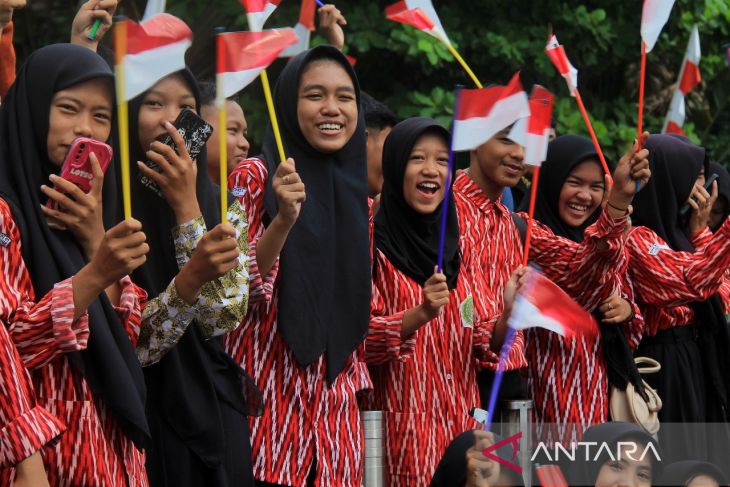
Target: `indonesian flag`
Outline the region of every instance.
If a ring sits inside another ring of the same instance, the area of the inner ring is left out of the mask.
[[[192,42],[192,31],[182,20],[169,14],[163,13],[154,16],[139,24],[127,20],[121,21],[126,24],[127,38],[127,51],[122,60],[125,76],[125,92],[121,95],[125,100],[129,100],[144,92],[165,76],[185,68],[184,54]]]
[[[552,331],[568,338],[586,335],[597,336],[599,332],[598,326],[592,315],[573,300],[553,282],[538,272],[530,269],[527,280],[519,290],[515,299],[509,322],[510,327],[517,330],[538,327]]]
[[[568,86],[571,95],[575,97],[578,88],[578,71],[569,61],[563,46],[559,44],[557,37],[553,34],[549,39],[546,48],[546,53],[558,71],[564,78]]]
[[[646,45],[646,52],[650,52],[653,48],[662,30],[668,19],[675,0],[644,0],[641,23],[641,36]]]
[[[299,19],[298,23],[295,25],[294,30],[298,38],[297,44],[291,46],[282,52],[278,57],[293,57],[309,48],[311,33],[315,28],[315,23],[314,19],[315,13],[315,0],[302,0]]]
[[[509,135],[510,139],[524,146],[525,150],[524,163],[539,167],[546,158],[551,126],[551,116],[554,99],[554,95],[541,85],[535,85],[529,99],[530,115],[517,121],[514,125]]]
[[[472,150],[490,139],[493,135],[511,125],[521,118],[529,116],[530,112],[529,103],[517,72],[507,86],[494,86],[478,89],[462,89],[459,94],[459,99],[457,111],[454,117],[452,149],[458,151]]]
[[[683,134],[682,128],[685,118],[685,95],[701,82],[701,77],[699,65],[701,56],[699,36],[697,26],[693,26],[680,73],[677,89],[675,91],[665,121],[663,132]]]
[[[385,11],[386,17],[390,20],[410,25],[438,39],[447,44],[451,44],[449,39],[430,0],[403,0],[388,6]]]
[[[281,0],[239,0],[246,10],[249,27],[250,31],[261,31],[266,21],[276,8],[280,4]]]
[[[273,62],[282,51],[299,40],[293,28],[285,28],[254,32],[234,32],[219,34],[218,43],[218,60],[217,73],[219,84],[222,83],[223,89],[222,93],[218,93],[217,102],[221,105],[224,100],[238,92],[253,81],[263,69]]]

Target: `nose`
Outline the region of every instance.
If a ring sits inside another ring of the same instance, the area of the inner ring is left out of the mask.
[[[334,116],[338,115],[340,111],[337,101],[335,96],[328,96],[324,98],[323,104],[321,108],[321,112],[323,115]]]
[[[587,204],[591,202],[591,196],[588,190],[588,189],[581,187],[577,193],[576,194],[576,198]]]
[[[168,121],[172,124],[176,120],[182,110],[175,106],[169,106],[165,109],[163,119],[161,120],[161,124],[164,125],[164,121]]]
[[[512,148],[511,153],[510,151],[510,156],[517,161],[521,162],[524,160],[524,156],[525,154],[523,146],[519,144],[515,143]]]
[[[240,149],[246,152],[250,149],[250,145],[247,139],[244,135],[241,134],[239,138],[238,137],[237,145]]]
[[[439,174],[438,162],[434,159],[430,158],[422,165],[421,173],[426,176],[438,176]]]
[[[76,137],[85,137],[92,138],[93,136],[92,121],[93,115],[90,113],[86,114],[82,114],[77,118],[76,123],[74,129],[74,133]]]

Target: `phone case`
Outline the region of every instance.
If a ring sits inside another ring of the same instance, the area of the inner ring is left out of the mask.
[[[196,160],[198,156],[204,147],[213,130],[212,126],[190,109],[183,109],[173,124],[185,142],[187,151],[192,160]],[[140,172],[138,175],[141,184],[149,189],[162,198],[164,197],[158,185],[152,180]],[[170,135],[166,133],[155,139],[169,146],[179,153]],[[152,169],[161,172],[159,165],[149,159],[144,163]]]
[[[707,178],[704,187],[705,191],[711,192],[711,187],[713,182],[719,178],[718,174],[714,173]],[[686,218],[690,213],[691,207],[689,203],[690,202],[686,202],[680,210],[680,218]],[[694,201],[694,199],[696,198],[692,197]]]
[[[113,152],[112,148],[108,144],[84,137],[79,137],[73,142],[63,163],[60,176],[64,179],[76,184],[83,192],[88,193],[91,189],[91,183],[93,179],[93,172],[89,156],[93,152],[96,156],[103,172],[105,172],[112,158]],[[56,201],[49,199],[46,204],[48,208],[56,209]]]

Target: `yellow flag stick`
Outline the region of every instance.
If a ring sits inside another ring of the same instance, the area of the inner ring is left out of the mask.
[[[464,69],[478,88],[482,88],[482,85],[474,73],[461,56],[456,50],[449,42],[443,41],[445,45],[449,51]]]
[[[129,134],[128,105],[126,98],[126,81],[123,60],[126,53],[127,37],[127,28],[125,20],[116,23],[114,32],[115,54],[116,61],[115,66],[115,73],[119,135],[123,200],[124,218],[128,219],[132,217],[130,182],[130,173]]]
[[[219,120],[218,124],[219,138],[219,163],[221,223],[227,223],[227,215],[228,203],[227,198],[228,194],[227,189],[227,180],[228,176],[227,169],[227,130],[226,101],[224,87],[224,83],[222,74],[218,73],[216,77],[216,102],[218,110]],[[223,39],[219,32],[216,38],[217,52],[217,63],[219,70],[223,65],[223,60],[224,52]]]
[[[286,161],[286,156],[279,128],[274,106],[268,78],[266,70],[262,70],[260,75],[264,91],[265,98],[271,122],[280,158],[280,162]]]

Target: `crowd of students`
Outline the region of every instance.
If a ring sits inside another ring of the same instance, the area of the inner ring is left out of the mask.
[[[155,162],[158,171],[141,162],[131,164],[132,219],[123,217],[121,164],[113,159],[105,173],[94,155],[89,158],[94,177],[88,194],[58,175],[72,143],[80,136],[117,146],[113,74],[84,36],[96,18],[103,20],[100,36],[109,28],[116,0],[89,1],[76,16],[71,44],[46,45],[29,56],[15,76],[13,58],[1,59],[7,91],[0,93],[0,390],[0,484],[92,486],[276,485],[360,486],[365,453],[360,410],[384,411],[384,469],[386,486],[520,485],[521,480],[482,452],[499,438],[483,431],[469,411],[485,403],[500,357],[515,296],[534,270],[522,266],[529,182],[523,147],[511,140],[507,126],[469,154],[468,168],[448,175],[450,131],[431,118],[415,117],[400,121],[386,106],[361,91],[355,70],[338,48],[323,44],[290,59],[278,78],[273,97],[288,160],[280,161],[272,128],[267,129],[260,156],[250,157],[244,108],[229,98],[225,128],[218,125],[214,83],[198,81],[187,68],[163,78],[129,103],[131,160]],[[578,135],[561,135],[550,142],[537,194],[529,260],[601,323],[598,337],[565,338],[541,328],[518,332],[504,359],[505,375],[501,398],[532,398],[538,439],[549,444],[594,441],[620,447],[622,439],[662,448],[663,462],[626,462],[597,456],[562,467],[572,485],[662,485],[659,479],[723,483],[727,457],[696,423],[712,423],[728,436],[730,269],[730,175],[703,148],[680,136],[644,134],[604,173],[592,142]],[[638,425],[610,421],[609,387],[642,386],[633,355],[656,358],[662,371],[645,377],[662,399],[661,422],[689,425],[650,436]],[[193,159],[172,123],[184,108],[197,112],[215,128],[206,148]],[[228,188],[218,187],[219,135],[227,133]],[[328,5],[333,42],[341,44],[341,13]],[[515,214],[502,203],[504,190],[518,186]],[[221,223],[220,191],[231,191],[226,223]],[[446,212],[442,267],[437,267],[442,217]],[[703,181],[713,173],[720,178],[707,190]],[[179,150],[157,140],[167,133]]]

